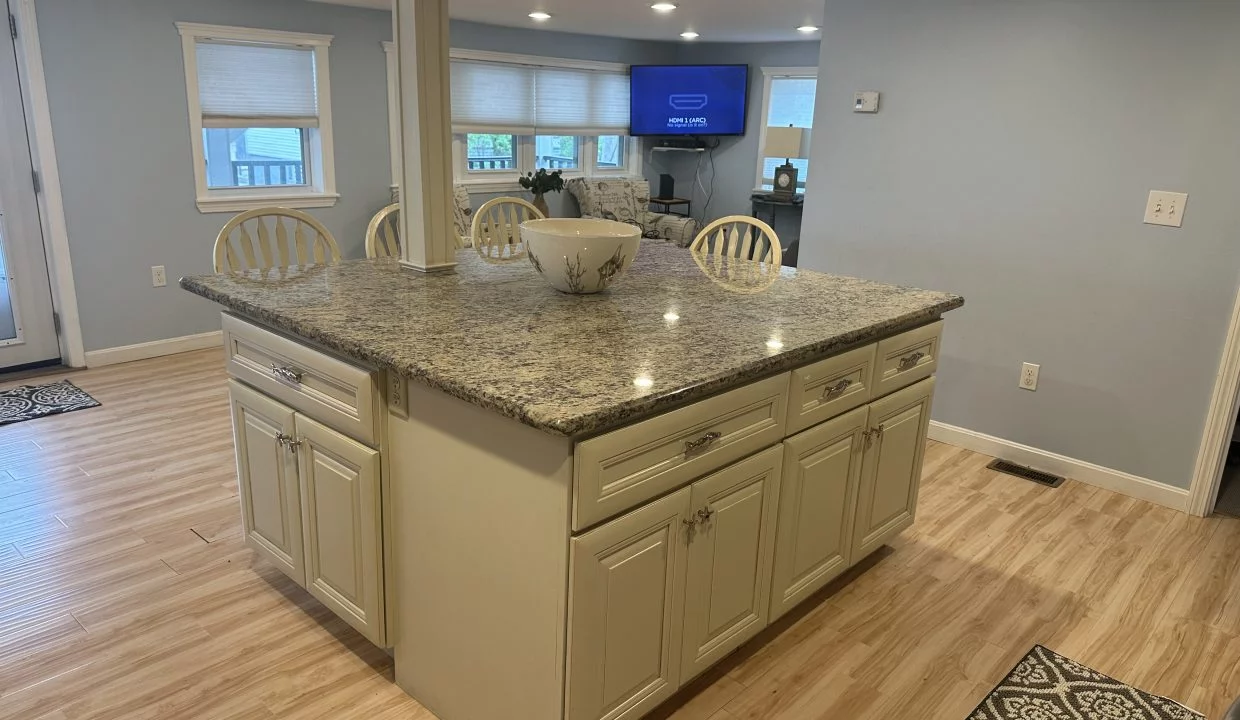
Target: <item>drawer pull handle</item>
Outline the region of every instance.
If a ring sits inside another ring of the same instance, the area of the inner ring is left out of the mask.
[[[292,452],[296,453],[298,447],[302,446],[302,441],[298,440],[293,436],[287,435],[281,432],[277,434],[275,439],[277,444],[283,447],[287,447]]]
[[[828,386],[825,390],[821,398],[823,402],[832,400],[842,396],[847,389],[851,386],[852,381],[846,378],[833,385]]]
[[[303,376],[302,371],[286,366],[277,366],[274,362],[271,366],[271,372],[280,379],[292,384],[300,384]]]
[[[723,436],[720,432],[712,431],[706,433],[696,440],[685,441],[685,448],[684,453],[687,458],[705,451]]]
[[[904,372],[916,367],[920,360],[926,357],[925,353],[919,351],[905,357],[900,360],[898,367],[898,372]]]

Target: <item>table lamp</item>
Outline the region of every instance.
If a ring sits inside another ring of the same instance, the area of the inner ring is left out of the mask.
[[[794,127],[768,126],[764,148],[764,157],[785,157],[785,164],[777,167],[774,174],[774,188],[773,195],[784,200],[790,200],[796,196],[798,177],[798,169],[790,163],[791,158],[809,158],[810,130]]]

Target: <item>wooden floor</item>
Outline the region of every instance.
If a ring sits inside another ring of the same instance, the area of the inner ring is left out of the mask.
[[[69,377],[104,404],[99,408],[0,427],[0,718],[25,720],[120,719],[402,718],[428,720],[433,716],[393,686],[390,660],[276,571],[257,561],[241,544],[224,375],[217,350],[74,373]],[[929,447],[917,526],[829,591],[819,606],[766,633],[767,645],[743,649],[659,715],[683,720],[876,719],[906,718],[960,720],[1035,642],[1149,691],[1170,696],[1216,718],[1240,691],[1240,519],[1199,519],[1074,482],[1052,490],[988,471],[985,456],[934,443]]]

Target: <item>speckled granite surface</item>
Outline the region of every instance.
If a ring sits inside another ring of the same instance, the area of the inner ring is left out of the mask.
[[[564,295],[549,287],[526,261],[503,265],[486,264],[470,250],[461,251],[456,274],[426,275],[400,268],[394,260],[358,260],[340,264],[234,276],[216,275],[181,278],[180,286],[243,315],[373,365],[389,369],[545,431],[570,436],[592,434],[660,412],[664,409],[831,355],[845,348],[920,325],[964,304],[960,296],[787,268],[768,276],[747,262],[728,267],[699,266],[686,251],[654,240],[644,243],[629,274],[606,293],[589,296]]]

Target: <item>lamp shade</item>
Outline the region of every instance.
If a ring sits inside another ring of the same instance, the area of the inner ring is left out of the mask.
[[[764,148],[764,157],[780,158],[797,158],[806,157],[802,153],[803,129],[794,127],[768,126]]]

